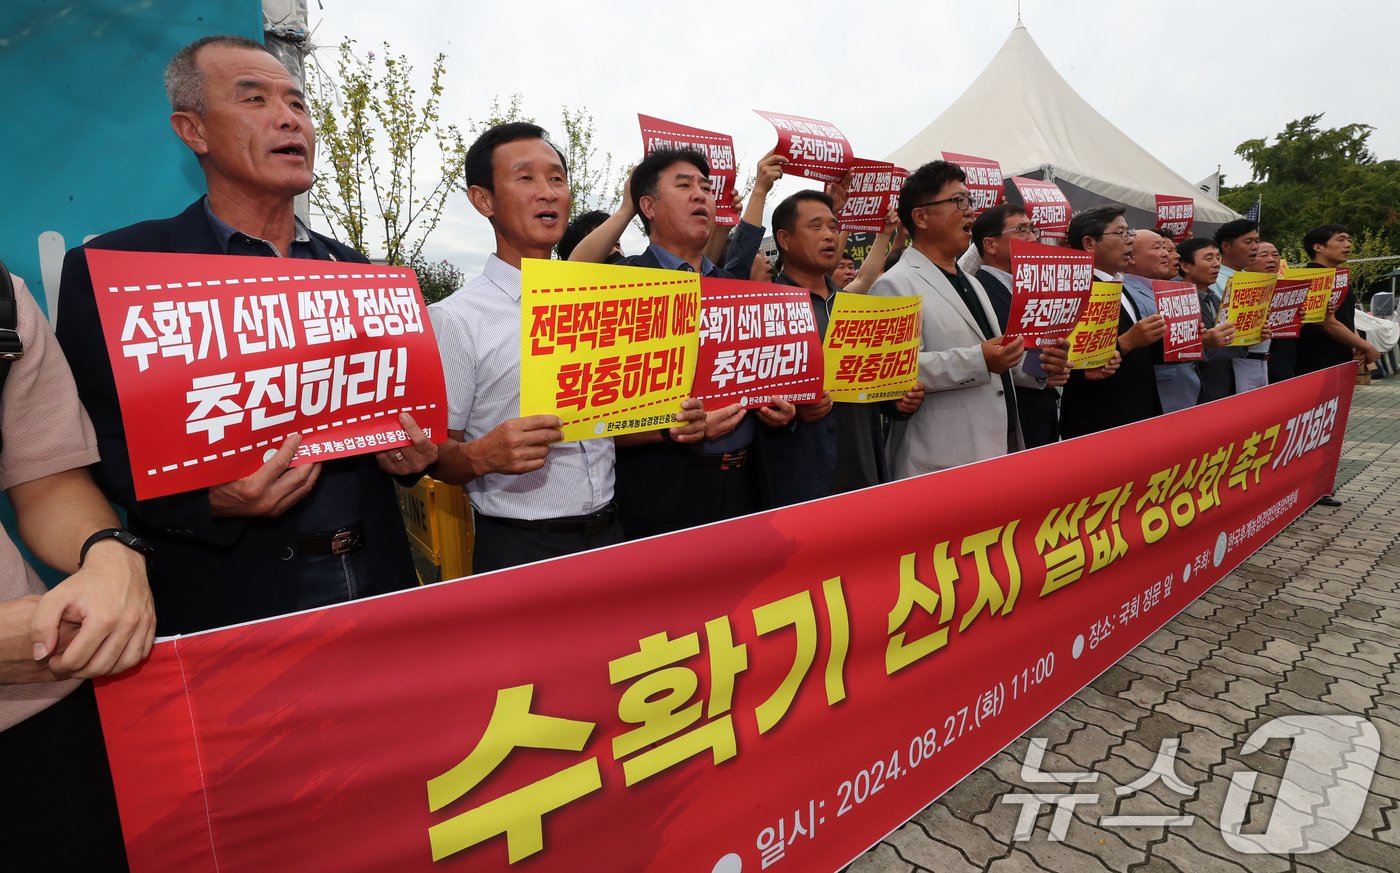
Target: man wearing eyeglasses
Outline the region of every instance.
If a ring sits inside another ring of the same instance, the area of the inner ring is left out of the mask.
[[[1092,379],[1080,372],[1073,374],[1065,388],[1062,399],[1061,432],[1067,438],[1100,431],[1160,415],[1162,407],[1158,397],[1151,346],[1159,341],[1165,332],[1165,321],[1155,310],[1146,314],[1126,291],[1120,294],[1120,311],[1118,348],[1123,360],[1117,372],[1104,379]],[[1105,204],[1082,211],[1072,218],[1067,235],[1070,246],[1093,254],[1095,279],[1102,282],[1123,282],[1123,272],[1130,262],[1134,232],[1128,225],[1123,205]]]
[[[1176,277],[1179,258],[1172,258],[1175,250],[1170,244],[1170,238],[1151,230],[1137,230],[1134,236],[1131,272],[1124,274],[1124,291],[1136,305],[1139,313],[1158,313],[1152,285],[1153,280],[1168,280]],[[1195,361],[1166,362],[1164,342],[1160,338],[1149,347],[1153,357],[1158,396],[1164,413],[1190,408],[1199,402],[1201,391],[1201,374]],[[1201,334],[1203,348],[1208,351],[1226,346],[1226,328],[1204,329]]]
[[[1064,349],[1045,349],[1040,364],[1049,377],[1043,382],[1022,370],[1023,341],[1019,338],[1003,344],[994,309],[979,281],[963,273],[956,262],[969,246],[975,214],[961,168],[941,159],[924,165],[907,177],[900,195],[899,218],[913,241],[898,263],[876,282],[869,293],[880,296],[919,296],[923,298],[919,379],[927,389],[923,405],[907,420],[893,423],[889,451],[894,476],[903,478],[999,456],[1023,448],[1013,384],[1035,387],[1063,384],[1069,373]]]
[[[1011,241],[1036,242],[1036,230],[1022,207],[1004,203],[985,210],[972,224],[972,239],[983,265],[975,277],[982,286],[996,315],[1001,331],[1006,329],[1011,307]],[[1016,386],[1015,393],[1022,437],[1026,447],[1031,448],[1056,442],[1059,438],[1058,409],[1059,394],[1054,388]],[[1039,355],[1039,350],[1027,350],[1027,361]]]

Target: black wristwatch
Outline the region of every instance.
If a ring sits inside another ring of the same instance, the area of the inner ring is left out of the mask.
[[[87,538],[80,549],[79,566],[81,567],[90,548],[95,544],[105,539],[114,539],[123,545],[145,556],[152,554],[154,550],[149,544],[127,530],[120,528],[107,528],[96,532]]]

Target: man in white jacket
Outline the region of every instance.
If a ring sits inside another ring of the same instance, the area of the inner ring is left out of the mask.
[[[1045,348],[1040,360],[1045,376],[1032,376],[1021,369],[1024,352],[1022,339],[1003,342],[995,314],[981,285],[958,267],[957,259],[968,249],[975,213],[961,168],[942,160],[923,165],[908,177],[901,192],[899,213],[913,243],[896,266],[875,283],[870,293],[879,296],[923,296],[919,379],[926,387],[925,403],[911,418],[893,425],[889,450],[894,476],[904,478],[999,456],[1023,447],[1017,416],[1013,385],[1032,387],[1064,384],[1069,372],[1064,348]]]

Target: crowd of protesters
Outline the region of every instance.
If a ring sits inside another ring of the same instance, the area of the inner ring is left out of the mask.
[[[1108,365],[1071,372],[1065,342],[1026,352],[1021,339],[1003,340],[1010,303],[1009,240],[1037,238],[1023,209],[1005,204],[976,215],[962,169],[940,160],[909,174],[898,204],[859,270],[844,255],[840,185],[792,194],[771,213],[777,263],[760,253],[767,197],[786,159],[766,154],[734,232],[717,227],[706,158],[690,150],[654,151],[634,169],[620,210],[582,215],[572,224],[566,159],[538,125],[508,122],[481,133],[465,158],[469,203],[491,225],[496,245],[480,275],[429,310],[447,379],[448,439],[434,445],[406,413],[399,419],[412,444],[358,457],[291,466],[300,440],[294,434],[253,474],[232,483],[155,499],[136,499],[117,394],[86,259],[86,248],[364,262],[363,255],[303,226],[292,202],[312,186],[315,134],[300,86],[259,43],[231,36],[193,42],[171,60],[165,77],[174,131],[197,157],[208,191],[179,215],[115,230],[69,252],[62,272],[57,342],[21,281],[13,289],[24,352],[5,379],[0,480],[15,506],[21,539],[46,563],[71,575],[49,591],[5,537],[0,596],[0,763],[6,776],[6,814],[0,817],[0,865],[7,869],[118,870],[126,868],[102,739],[87,678],[121,672],[144,659],[155,633],[183,634],[409,587],[416,579],[393,487],[428,474],[468,489],[476,523],[475,571],[504,568],[931,472],[1162,414],[1353,359],[1373,361],[1377,352],[1353,330],[1350,298],[1299,338],[1246,349],[1232,347],[1233,324],[1219,320],[1221,288],[1232,270],[1277,270],[1277,252],[1248,220],[1226,223],[1213,240],[1190,239],[1178,246],[1153,231],[1130,229],[1121,206],[1101,206],[1073,216],[1068,245],[1091,253],[1098,278],[1123,283],[1118,348]],[[520,416],[521,259],[554,257],[767,281],[805,289],[822,332],[839,293],[923,298],[918,381],[900,398],[881,404],[775,402],[706,412],[697,399],[678,403],[672,427],[619,437],[565,442],[557,416]],[[1197,364],[1162,361],[1163,318],[1155,311],[1149,280],[1179,276],[1199,288],[1207,359]],[[1350,238],[1339,224],[1310,231],[1302,242],[1316,266],[1336,267],[1349,257]],[[634,218],[647,230],[647,249],[625,255],[618,240]],[[972,249],[980,257],[974,273],[959,264]],[[127,514],[121,526],[107,501]]]

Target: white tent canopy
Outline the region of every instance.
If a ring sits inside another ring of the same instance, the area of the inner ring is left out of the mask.
[[[1150,154],[1090,106],[1053,67],[1019,20],[999,52],[966,91],[931,123],[887,158],[897,165],[912,170],[947,151],[998,160],[1006,177],[1031,175],[1066,182],[1102,199],[1155,213],[1155,194],[1193,197],[1197,222],[1215,225],[1240,217]],[[1089,205],[1071,189],[1064,190],[1076,209]]]

